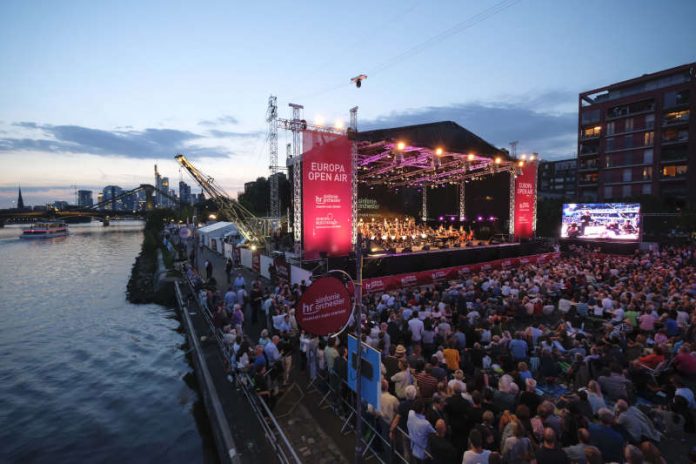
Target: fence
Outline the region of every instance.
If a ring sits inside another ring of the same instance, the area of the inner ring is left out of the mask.
[[[269,443],[273,448],[279,461],[283,464],[298,464],[302,462],[273,414],[264,400],[257,395],[252,379],[246,373],[240,372],[235,375],[234,380],[248,401],[264,431],[266,437]],[[212,315],[207,304],[198,299],[194,288],[190,281],[186,279],[187,285],[195,303],[204,317],[214,337],[221,355],[229,363],[231,352],[223,341],[220,330],[216,329],[212,321]],[[176,286],[177,295],[182,295],[177,281]],[[183,302],[182,311],[187,311],[187,305]]]

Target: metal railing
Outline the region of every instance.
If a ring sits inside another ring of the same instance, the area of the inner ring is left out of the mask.
[[[254,382],[246,372],[235,372],[234,377],[235,383],[244,394],[263,429],[268,442],[273,448],[279,461],[284,464],[301,464],[301,460],[267,404],[255,391]],[[227,364],[232,354],[222,338],[221,331],[214,326],[210,309],[206,303],[201,302],[191,282],[184,273],[184,277],[195,303],[203,315],[214,337],[221,355]]]

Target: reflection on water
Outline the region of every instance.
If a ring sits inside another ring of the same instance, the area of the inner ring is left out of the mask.
[[[183,379],[191,370],[180,347],[185,341],[172,310],[155,305],[130,305],[124,297],[130,270],[142,242],[141,223],[133,221],[103,226],[99,223],[70,225],[71,236],[46,240],[20,240],[21,227],[11,226],[0,230],[0,444],[0,462],[210,462],[215,460],[209,439],[202,439],[196,419],[202,424],[197,395]]]

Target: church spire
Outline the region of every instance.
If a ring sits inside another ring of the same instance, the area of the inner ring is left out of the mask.
[[[17,204],[17,208],[20,209],[24,209],[25,206],[24,203],[21,190],[21,185],[19,188]]]

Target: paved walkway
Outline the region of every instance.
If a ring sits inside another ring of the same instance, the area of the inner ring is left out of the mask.
[[[303,462],[310,464],[348,463],[352,461],[354,446],[354,434],[345,435],[340,432],[341,422],[330,409],[321,409],[317,406],[321,398],[317,393],[305,393],[307,378],[298,374],[298,369],[293,369],[290,389],[282,393],[274,411],[277,419]],[[217,280],[219,290],[224,293],[228,285],[225,270],[225,260],[223,256],[207,248],[197,248],[196,264],[201,275],[205,277],[204,262],[209,259],[213,266],[213,277]],[[232,280],[240,271],[246,280],[248,291],[253,280],[260,279],[263,287],[272,286],[269,280],[245,268],[239,268],[232,273]],[[248,324],[245,331],[252,340],[257,340],[263,327],[260,322],[255,325]],[[297,358],[293,362],[300,362]]]

